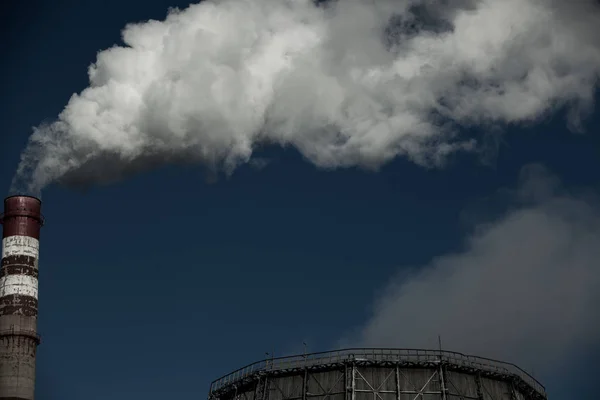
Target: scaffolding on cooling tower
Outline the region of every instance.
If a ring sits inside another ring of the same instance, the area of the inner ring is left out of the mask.
[[[543,385],[526,372],[513,364],[459,353],[439,350],[401,349],[346,349],[337,351],[306,354],[288,357],[272,358],[251,364],[215,380],[210,387],[209,400],[269,400],[268,391],[278,392],[278,400],[308,400],[307,396],[329,400],[334,399],[357,400],[358,394],[362,400],[366,394],[372,400],[393,400],[438,398],[444,400],[449,398],[495,399],[489,386],[490,379],[502,381],[506,386],[510,400],[528,399],[545,400],[546,394]],[[298,390],[293,393],[285,393],[292,389],[277,387],[277,377],[293,376],[297,381]],[[452,379],[448,379],[448,374],[466,374],[473,378],[473,387],[462,387]],[[385,367],[384,374],[376,381],[366,376],[365,367]],[[407,368],[421,369],[423,374],[417,384]],[[319,382],[318,371],[328,371],[327,384]],[[237,390],[249,386],[253,387],[251,396],[242,395]]]

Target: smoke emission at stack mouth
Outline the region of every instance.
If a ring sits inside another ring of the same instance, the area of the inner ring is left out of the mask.
[[[478,150],[478,141],[461,133],[461,127],[498,125],[531,122],[568,106],[570,127],[581,128],[581,118],[592,107],[600,73],[600,44],[597,38],[600,8],[595,1],[560,2],[556,0],[365,1],[355,0],[316,3],[306,0],[214,0],[170,12],[164,21],[150,21],[129,25],[122,31],[124,45],[101,51],[89,69],[90,86],[72,97],[56,121],[35,128],[16,172],[11,190],[37,194],[47,185],[55,181],[88,184],[118,180],[130,174],[170,162],[200,163],[227,173],[251,159],[254,149],[265,144],[295,147],[310,163],[329,168],[356,166],[375,168],[400,155],[423,165],[440,165],[451,152]]]

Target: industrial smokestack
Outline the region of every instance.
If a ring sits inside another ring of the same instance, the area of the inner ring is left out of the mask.
[[[3,225],[2,254],[0,274],[0,400],[34,400],[36,359],[36,349],[39,343],[37,331],[38,299],[38,262],[40,229],[44,221],[41,211],[41,201],[35,197],[25,196],[12,196],[4,199],[4,213],[0,215],[0,221]]]

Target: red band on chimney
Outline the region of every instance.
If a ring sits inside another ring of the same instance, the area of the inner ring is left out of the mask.
[[[40,233],[40,229],[44,221],[41,212],[41,201],[37,198],[26,196],[13,196],[4,199],[4,212],[0,218],[3,225],[3,238],[10,236],[28,236],[39,240]]]

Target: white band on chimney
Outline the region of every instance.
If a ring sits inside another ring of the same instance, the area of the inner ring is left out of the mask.
[[[9,256],[29,256],[33,257],[38,258],[39,254],[39,240],[28,236],[14,235],[16,236],[10,236],[3,238],[2,245],[2,258]]]
[[[1,278],[0,279],[0,297],[18,294],[19,295],[30,296],[38,299],[38,280],[36,277],[20,274],[18,275],[7,275]]]

